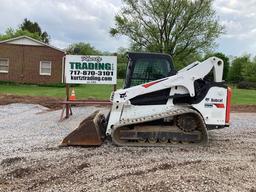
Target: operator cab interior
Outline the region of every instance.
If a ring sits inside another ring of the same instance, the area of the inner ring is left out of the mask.
[[[142,84],[163,78],[174,75],[177,73],[175,69],[174,68],[173,62],[171,56],[166,54],[148,53],[138,53],[128,52],[128,63],[126,73],[126,78],[124,88],[127,88]]]

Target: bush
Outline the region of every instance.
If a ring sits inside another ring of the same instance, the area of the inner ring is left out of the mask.
[[[243,81],[239,83],[238,82],[237,88],[242,89],[256,89],[256,82],[253,82]]]
[[[127,64],[123,63],[121,63],[117,65],[117,78],[120,79],[124,79],[126,74],[126,68]]]
[[[65,87],[65,84],[63,83],[51,83],[49,84],[38,84],[38,86],[43,87],[59,87],[60,88]]]
[[[11,81],[2,81],[1,79],[0,84],[3,85],[17,85],[18,83]]]

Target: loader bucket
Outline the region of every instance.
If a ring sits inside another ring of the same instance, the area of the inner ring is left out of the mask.
[[[104,126],[105,118],[103,114],[98,111],[95,111],[95,112],[81,122],[79,126],[72,132],[64,138],[60,146],[100,146],[102,143],[105,136]]]

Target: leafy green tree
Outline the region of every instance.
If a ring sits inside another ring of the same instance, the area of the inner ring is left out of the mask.
[[[137,50],[159,52],[169,53],[174,57],[175,61],[178,61],[182,63],[183,60],[189,63],[192,55],[201,53],[209,49],[214,46],[214,41],[223,31],[223,27],[219,25],[217,18],[216,20],[215,12],[212,7],[213,0],[197,0],[193,1],[189,0],[128,0],[123,0],[124,5],[119,13],[115,17],[115,27],[110,29],[111,36],[124,35],[130,38],[133,50]]]
[[[244,62],[242,68],[242,75],[244,80],[247,81],[252,82],[256,82],[256,64],[255,60],[251,60],[250,57],[250,55],[247,55],[245,56],[247,60],[246,61],[248,62]]]
[[[8,28],[5,32],[4,34],[0,34],[0,40],[5,40],[21,36],[28,36],[32,38],[36,39],[45,43],[49,44],[49,40],[50,38],[47,32],[43,32],[37,22],[31,22],[30,20],[26,19],[25,18],[23,22],[18,29]]]
[[[179,70],[183,68],[187,65],[193,62],[198,61],[202,61],[203,59],[203,54],[198,52],[196,52],[192,54],[191,53],[189,57],[185,55],[181,54],[175,57],[174,55],[174,63],[176,70]]]
[[[244,80],[244,74],[243,69],[245,64],[246,66],[249,61],[250,63],[250,57],[247,55],[240,57],[236,57],[233,61],[231,67],[230,66],[230,71],[228,76],[228,80],[232,82],[235,82],[236,83]]]
[[[78,42],[80,43],[74,43],[69,46],[66,51],[68,54],[79,55],[100,55],[101,53],[100,51],[96,49],[88,43]]]
[[[117,53],[117,57],[118,63],[122,63],[126,64],[128,62],[127,53],[127,52],[130,50],[122,47],[120,47],[119,49],[118,47]]]
[[[0,38],[1,42],[3,40],[5,40],[21,36],[28,36],[30,37],[38,40],[41,41],[41,38],[38,33],[32,33],[26,30],[23,30],[19,29],[15,30],[11,28],[8,28],[5,32],[4,34],[0,34]]]
[[[49,36],[47,32],[46,31],[42,32],[41,28],[37,22],[33,22],[29,20],[26,18],[25,18],[22,24],[21,24],[19,29],[21,29],[23,31],[29,31],[30,33],[37,34],[40,36],[40,40],[45,43],[49,44],[50,37]]]
[[[117,54],[117,74],[119,79],[123,79],[125,78],[126,70],[127,65],[128,61],[127,55],[128,49],[126,49],[121,47],[119,48],[118,49],[116,56]]]

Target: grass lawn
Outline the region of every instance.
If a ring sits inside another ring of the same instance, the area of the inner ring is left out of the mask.
[[[66,91],[65,87],[46,87],[34,85],[16,85],[0,84],[0,94],[12,94],[16,95],[37,96],[42,96],[57,97],[65,99]],[[87,84],[89,85],[80,85],[75,87],[75,91],[77,99],[95,98],[100,99],[108,99],[110,96],[112,89],[113,91],[113,86],[111,85],[91,85]],[[118,80],[117,88],[121,88],[123,85],[123,80]]]
[[[239,104],[241,105],[246,104],[256,104],[256,90],[252,90],[240,89],[233,88],[232,91],[232,104],[236,105]]]
[[[33,85],[14,85],[0,84],[0,93],[7,94],[23,95],[34,96],[50,96],[54,97],[65,98],[65,88],[53,87],[45,87]],[[94,98],[101,99],[108,99],[112,90],[112,86],[110,85],[80,85],[75,88],[77,100],[78,99]],[[248,90],[232,88],[232,104],[236,105],[239,104],[256,104],[256,90]],[[123,80],[118,80],[118,83],[117,88],[121,88],[123,84]]]

